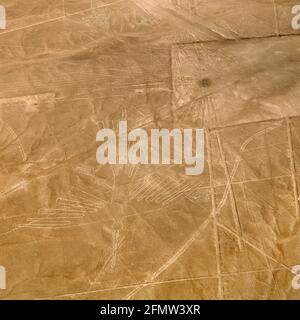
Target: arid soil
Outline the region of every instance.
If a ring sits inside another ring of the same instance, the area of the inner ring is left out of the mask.
[[[292,267],[300,264],[300,213],[299,208],[300,174],[300,31],[292,28],[292,7],[300,1],[273,0],[2,0],[0,4],[6,9],[6,29],[0,30],[0,265],[6,269],[6,290],[0,290],[0,299],[300,299],[300,291],[292,287]],[[205,128],[205,169],[201,176],[186,176],[181,165],[99,165],[96,161],[96,134],[100,128],[114,128],[119,120],[127,120],[130,128]]]

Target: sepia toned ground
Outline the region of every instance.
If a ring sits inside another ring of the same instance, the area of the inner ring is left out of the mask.
[[[300,34],[291,27],[291,9],[299,1],[279,0],[29,0],[1,0],[7,15],[7,28],[0,31],[0,264],[7,270],[7,289],[0,291],[0,299],[300,299],[300,291],[292,288],[292,267],[300,263]],[[205,170],[201,176],[186,176],[181,166],[166,166],[128,165],[102,166],[96,163],[96,132],[102,128],[115,128],[119,120],[127,120],[131,128],[205,128]]]

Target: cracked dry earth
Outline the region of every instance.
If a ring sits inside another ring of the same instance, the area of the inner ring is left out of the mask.
[[[299,201],[300,161],[300,36],[291,27],[291,9],[298,1],[280,0],[124,0],[2,0],[1,4],[6,8],[7,28],[0,31],[0,264],[7,270],[7,289],[0,291],[0,298],[7,299],[300,299],[300,291],[292,288],[292,267],[300,264]],[[180,166],[102,166],[96,163],[96,132],[103,127],[113,127],[121,119],[126,119],[131,128],[206,128],[205,169],[201,176],[186,176]]]

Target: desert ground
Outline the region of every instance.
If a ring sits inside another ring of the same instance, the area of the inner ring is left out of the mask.
[[[0,30],[0,265],[6,269],[6,288],[0,290],[0,299],[300,299],[300,290],[293,287],[293,267],[300,264],[300,30],[292,29],[292,9],[299,1],[275,0],[0,0],[6,14],[6,28]],[[130,128],[205,128],[205,166],[203,174],[189,177],[178,165],[99,165],[95,158],[97,147],[96,134],[102,128],[115,128],[120,120],[126,120]]]

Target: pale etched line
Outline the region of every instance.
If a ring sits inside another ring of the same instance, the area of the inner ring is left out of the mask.
[[[148,201],[152,201],[163,205],[167,205],[171,202],[181,199],[186,196],[186,194],[190,192],[193,187],[201,187],[201,184],[192,185],[188,182],[183,179],[176,180],[169,177],[162,179],[158,176],[153,175],[146,178],[146,182],[147,180],[149,184],[146,188],[144,183],[143,185],[137,184],[130,193],[131,193],[131,199],[137,198],[138,201],[143,200]],[[152,180],[152,183],[149,181]]]
[[[247,122],[247,121],[239,123],[235,123],[226,125],[220,126],[211,127],[210,130],[219,130],[224,129],[237,127],[249,125],[256,124],[267,123],[271,122],[275,123],[279,121],[282,121],[286,119],[286,117],[278,117],[274,118],[264,119],[253,121],[251,121]],[[299,117],[300,115],[291,115],[290,118],[297,117]]]
[[[210,134],[207,130],[206,137],[207,152],[208,158],[209,173],[210,185],[210,191],[211,195],[212,207],[213,222],[215,243],[216,255],[217,268],[218,282],[218,293],[219,299],[223,299],[224,298],[223,291],[222,279],[221,268],[221,257],[220,242],[217,223],[218,222],[216,212],[216,206],[215,193],[213,185],[213,179],[212,152]]]
[[[222,144],[219,136],[219,132],[217,131],[216,130],[216,135],[219,149],[222,160],[226,178],[227,181],[229,186],[229,193],[230,203],[232,211],[236,229],[239,236],[238,239],[238,244],[241,251],[242,249],[242,244],[241,240],[242,236],[242,229],[240,220],[237,208],[237,206],[233,189],[231,183],[232,178],[231,177],[229,173],[226,161],[226,159]]]
[[[245,186],[243,183],[241,187],[245,203],[246,201],[246,206],[248,214],[251,218],[253,224],[254,223],[256,225],[259,232],[263,232],[263,230],[257,222],[255,218],[251,212],[249,207],[249,203],[247,195],[246,196]],[[272,271],[272,269],[269,261],[267,257],[265,255],[265,261],[267,266],[270,271],[277,293],[278,292],[280,291],[275,277]],[[265,244],[264,237],[263,240],[261,242],[262,247],[265,252]]]
[[[59,203],[59,208],[56,208],[56,211],[71,212],[84,213],[95,212],[99,209],[105,207],[103,206],[97,206],[90,204],[85,203],[83,207],[83,205],[74,206],[76,205],[69,205],[66,203]],[[54,211],[54,209],[51,209],[51,211]]]
[[[259,199],[262,200],[264,202],[265,202],[265,204],[271,208],[272,209],[274,209],[270,204],[264,201],[263,199]],[[243,238],[241,237],[239,238],[238,234],[237,237],[239,240],[240,238],[242,242]],[[228,228],[228,231],[229,229],[232,233],[234,231],[231,230],[227,227],[225,228]],[[256,197],[259,197],[257,194]]]
[[[293,149],[292,133],[291,128],[291,123],[290,118],[286,118],[287,130],[288,139],[289,151],[290,164],[292,181],[293,185],[293,189],[294,197],[296,212],[296,216],[297,222],[299,219],[299,194],[297,185],[296,174],[296,169],[294,156]]]
[[[101,199],[100,199],[93,195],[83,191],[79,189],[74,189],[74,198],[76,199],[80,199],[82,200],[77,200],[85,205],[86,204],[94,205],[94,207],[99,208],[103,207],[105,202]]]
[[[277,7],[276,0],[272,0],[273,4],[274,13],[275,25],[275,30],[276,36],[279,36],[280,35],[279,20],[278,11]]]
[[[236,162],[229,180],[227,182],[227,188],[229,188],[229,186],[233,177],[235,174],[239,164],[240,160],[238,159]],[[244,142],[241,148],[243,151],[246,147],[256,136],[258,135],[255,134]],[[130,298],[134,295],[145,286],[148,286],[146,285],[141,285],[141,287],[137,288],[131,293],[127,296],[126,295],[125,299]],[[166,268],[170,265],[173,263],[168,264],[168,262],[161,268]],[[262,130],[261,132],[260,130],[260,134],[264,134],[266,130]],[[225,191],[224,195],[223,196],[225,195],[225,199],[227,197],[228,193]],[[217,214],[220,209],[220,205],[217,209],[216,214]],[[253,245],[251,244],[249,245],[254,246],[257,250],[261,250]],[[154,278],[156,273],[151,276],[154,276]],[[179,250],[179,254],[180,256],[180,251],[182,250]],[[237,239],[241,240],[240,238]],[[244,242],[246,241],[244,240],[243,240]],[[184,245],[185,246],[187,243]],[[226,196],[226,192],[227,194]]]
[[[55,228],[65,226],[69,226],[71,223],[70,219],[76,219],[83,218],[86,214],[91,213],[97,212],[98,208],[103,208],[104,206],[103,202],[93,195],[80,188],[73,188],[73,193],[69,196],[75,200],[60,198],[57,199],[57,204],[62,206],[61,208],[51,209],[40,209],[38,214],[46,216],[39,218],[31,218],[27,220],[31,222],[23,225],[19,225],[19,227],[35,227],[33,228],[42,227],[40,228],[47,227],[47,228],[51,227]],[[80,195],[79,197],[78,195],[74,196],[74,192],[79,193]],[[70,220],[63,220],[67,218]]]
[[[87,205],[88,206],[94,206],[94,208],[102,208],[104,205],[104,201],[101,200],[103,199],[99,199],[93,200],[92,195],[92,194],[87,193],[83,193],[82,191],[78,189],[74,189],[73,192],[72,198],[76,199],[78,202],[83,204],[83,206]]]
[[[0,33],[0,36],[6,34],[16,31],[18,31],[26,29],[32,27],[37,26],[51,22],[57,21],[63,18],[65,18],[65,16],[64,15],[54,18],[43,21],[36,23],[28,25],[23,27],[17,28],[11,30],[5,31]]]
[[[150,200],[158,194],[156,193],[158,193],[162,192],[163,188],[164,181],[158,176],[153,179],[153,183],[149,185],[149,188],[145,190],[145,192],[138,197],[138,201],[141,200],[152,201]]]
[[[89,225],[96,224],[102,221],[102,220],[99,219],[99,220],[91,222],[84,223],[73,225],[67,225],[63,227],[56,227],[56,229],[67,229],[76,227],[80,227]],[[33,225],[31,226],[30,227],[30,228],[34,228],[38,229],[42,228],[47,229],[52,229],[52,227],[46,226],[40,227],[36,227]],[[7,232],[6,233],[6,234],[10,233],[16,230],[11,230]],[[20,228],[15,228],[18,229]],[[2,235],[1,233],[0,236]]]
[[[3,152],[13,144],[18,139],[14,137],[12,138],[14,139],[10,139],[12,134],[5,128],[5,126],[4,122],[0,120],[0,124],[2,125],[0,129],[1,138],[2,138],[1,144],[0,153]]]
[[[70,218],[74,219],[78,219],[84,217],[84,215],[82,214],[76,214],[68,215],[58,214],[54,217],[51,217],[47,218],[47,216],[44,220],[44,222],[57,221],[67,221],[64,219]],[[35,222],[36,220],[36,218],[28,218],[28,221],[32,221]],[[69,220],[68,221],[69,223]]]
[[[174,201],[179,198],[183,196],[184,196],[184,192],[187,191],[190,186],[188,184],[184,186],[184,183],[182,183],[182,188],[180,184],[174,186],[175,189],[173,194],[168,195],[167,197],[168,198],[163,201],[163,204],[167,205],[168,204],[172,201]]]
[[[59,226],[58,227],[62,225],[70,225],[71,223],[72,222],[68,219],[67,221],[66,219],[62,217],[57,221],[53,224],[50,219],[51,219],[51,213],[50,215],[45,217],[39,218],[31,218],[27,219],[28,223],[23,224],[19,224],[19,227],[22,228],[29,228],[33,227],[42,226],[52,227],[55,225]],[[56,213],[52,214],[55,215]]]
[[[139,283],[137,284],[127,285],[100,289],[77,292],[59,295],[43,298],[37,298],[36,300],[60,298],[74,297],[78,296],[98,293],[105,292],[110,292],[119,290],[135,288],[140,285],[145,283]],[[171,283],[186,282],[203,280],[212,279],[216,279],[218,275],[214,275],[210,276],[205,276],[185,278],[173,279],[161,281],[150,282],[146,285],[153,286],[167,284]],[[269,272],[269,269],[260,269],[256,270],[246,271],[233,272],[223,273],[223,276],[235,276],[252,274],[259,273]],[[271,270],[274,272],[283,271],[287,268],[275,268]]]
[[[111,264],[111,268],[114,268],[116,266],[117,258],[117,253],[119,248],[121,244],[120,239],[120,230],[116,229],[114,230],[113,239],[113,246],[112,251]]]
[[[260,248],[253,244],[251,242],[244,238],[242,238],[243,242],[247,244],[257,251],[265,257],[269,258],[269,259],[278,264],[279,264],[284,268],[290,271],[290,268],[286,265],[278,261],[274,258],[266,253]],[[236,237],[239,238],[239,235],[234,231],[230,229],[224,225],[220,223],[218,223],[218,226],[222,228]]]
[[[57,220],[62,220],[66,218],[80,218],[84,216],[83,213],[81,213],[71,212],[71,214],[60,211],[61,212],[59,212],[52,216],[46,216],[44,217],[44,221]],[[36,221],[37,218],[28,218],[28,221]]]
[[[161,181],[161,183],[158,187],[156,191],[152,195],[148,197],[149,201],[153,201],[157,203],[159,203],[163,202],[163,201],[169,192],[168,190],[170,189],[172,181],[168,181],[170,180],[167,178],[166,179]]]
[[[22,181],[18,183],[11,187],[9,190],[3,191],[0,192],[0,197],[7,197],[8,195],[18,191],[25,188],[27,185],[28,187],[29,182],[25,181]]]
[[[151,175],[146,175],[146,176],[142,178],[137,180],[137,182],[130,190],[130,198],[135,198],[142,192],[143,192],[148,185],[151,180],[153,176]]]
[[[18,143],[18,147],[23,161],[26,161],[27,160],[27,156],[24,150],[23,146],[19,137],[11,127],[7,124],[5,124],[5,126],[7,130],[17,142]]]
[[[63,153],[64,157],[64,161],[68,159],[67,153],[62,143],[61,142],[57,137],[52,127],[52,125],[51,127],[46,119],[46,124],[47,128],[51,134],[51,135],[54,139],[56,143],[60,148],[62,153]],[[52,100],[52,104],[55,105],[55,104]],[[34,86],[32,83],[32,87],[34,88]]]
[[[60,209],[64,209],[66,211],[73,211],[86,212],[87,207],[88,209],[93,209],[95,210],[96,208],[94,204],[92,204],[84,203],[78,200],[73,200],[62,198],[58,198],[56,202],[58,206],[62,206],[61,207]],[[69,208],[68,210],[65,208]],[[59,210],[58,208],[57,210]]]
[[[92,285],[101,284],[98,279],[101,273],[102,272],[106,270],[107,270],[108,265],[110,264],[110,268],[112,269],[114,268],[116,264],[117,254],[118,251],[124,243],[125,241],[125,237],[122,237],[121,239],[120,232],[120,231],[115,229],[114,231],[113,238],[113,245],[112,250],[110,254],[107,258],[100,270],[97,273],[97,275],[94,281],[90,281],[91,286]]]
[[[234,177],[237,170],[241,161],[241,159],[237,159],[235,162],[234,166],[231,173],[231,179],[229,182],[228,180],[225,186],[227,186],[226,187],[221,200],[218,206],[216,211],[216,215],[219,215],[221,212],[221,210],[225,204],[227,199],[230,187],[230,184],[233,178]]]
[[[175,196],[178,191],[178,187],[179,189],[181,182],[182,184],[182,179],[178,180],[179,181],[170,178],[169,176],[165,181],[162,182],[163,188],[165,184],[167,184],[166,188],[163,190],[164,192],[159,193],[157,197],[156,196],[156,201],[164,203],[164,202],[168,202],[168,199],[170,199],[174,196]]]
[[[187,182],[186,183],[188,186],[187,191],[186,189],[183,195],[183,197],[184,197],[191,200],[193,199],[193,194],[194,194],[200,191],[201,190],[209,188],[201,183],[197,183]]]
[[[63,17],[67,16],[66,15],[66,11],[65,0],[63,0],[63,4],[62,2],[63,8]]]
[[[251,179],[240,181],[238,181],[232,182],[232,185],[236,185],[249,183],[256,182],[262,182],[277,179],[291,177],[290,173],[285,175],[278,175],[270,177],[257,179]],[[226,186],[225,184],[221,184],[217,186]]]
[[[8,235],[14,232],[15,231],[19,230],[20,228],[19,224],[18,226],[8,231],[4,232],[0,234],[0,237]]]
[[[0,237],[5,236],[23,228],[53,228],[53,226],[48,224],[46,225],[43,224],[43,221],[48,218],[49,219],[54,217],[52,216],[56,216],[60,213],[64,213],[73,212],[82,213],[82,210],[77,211],[70,209],[72,211],[69,211],[63,208],[53,209],[51,209],[41,208],[38,213],[43,216],[39,218],[28,218],[31,219],[36,219],[26,224],[20,224],[14,228],[6,232],[0,234]],[[68,224],[62,227],[58,225],[57,224],[56,228],[69,228],[72,221],[68,221]],[[86,214],[86,213],[95,212],[89,210],[85,207],[83,212]],[[68,218],[73,218],[73,215],[68,214]],[[83,225],[87,225],[85,224],[80,224]],[[95,207],[94,205],[93,208]]]
[[[30,218],[28,219],[29,223],[19,225],[19,228],[44,228],[42,227],[51,228],[57,228],[71,225],[71,220],[69,219],[76,219],[84,217],[85,215],[86,214],[92,212],[85,208],[84,207],[84,211],[80,210],[76,210],[72,209],[72,205],[70,209],[63,208],[53,209],[40,209],[39,212],[43,216],[39,218]],[[50,220],[54,218],[58,218],[56,219],[62,221],[56,221],[54,225]],[[65,218],[60,214],[67,214],[68,220],[64,220]],[[82,215],[82,217],[78,216],[78,213]],[[76,217],[73,217],[75,213]],[[91,211],[94,212],[96,211]]]
[[[68,209],[63,208],[57,209],[48,209],[42,208],[44,209],[40,209],[38,214],[41,215],[46,215],[46,217],[50,213],[56,214],[58,216],[66,214],[79,215],[85,214],[88,211],[84,210],[80,210]],[[90,211],[93,212],[95,211]]]
[[[230,181],[227,181],[226,188],[221,201],[217,209],[217,214],[219,214],[222,208],[225,204],[229,191],[230,185],[237,184],[232,181],[235,175],[240,163],[243,160],[238,156],[235,161],[230,177]],[[245,140],[241,146],[240,149],[241,152],[244,152],[249,144],[256,138],[266,133],[267,132],[274,130],[280,126],[279,124],[275,124],[272,126],[264,129],[257,132]],[[261,180],[249,180],[249,182],[255,181],[259,181]],[[215,129],[210,130],[216,132],[217,130]],[[247,182],[245,181],[241,182],[237,182],[240,184],[241,183]],[[272,178],[268,178],[266,179],[270,179]]]
[[[275,289],[276,290],[278,295],[280,295],[280,291],[281,291],[276,279],[276,277],[275,277],[269,261],[267,257],[265,257],[266,262],[270,273],[271,275],[271,277],[274,283]],[[263,247],[265,250],[264,244]]]
[[[262,135],[264,135],[269,132],[274,130],[282,126],[282,124],[280,122],[276,121],[273,125],[273,126],[268,127],[261,130],[257,132],[251,136],[247,139],[245,140],[240,149],[241,151],[245,151],[247,147],[251,142],[252,141],[256,138]]]
[[[160,23],[159,19],[158,19],[147,9],[139,2],[141,1],[132,0],[133,3],[146,14],[146,16],[150,17],[151,20],[156,22],[158,24]]]
[[[35,219],[29,219],[29,221],[32,221],[34,226],[40,225],[44,225],[46,224],[47,226],[52,225],[56,225],[58,226],[65,225],[69,224],[69,220],[66,220],[62,218],[63,219],[58,219],[55,221],[54,219],[54,221],[50,219],[46,219],[43,221],[42,222],[44,223],[35,223]]]
[[[158,189],[156,190],[155,195],[153,199],[156,203],[160,203],[163,205],[168,205],[169,202],[174,201],[182,196],[182,192],[186,189],[187,186],[180,188],[182,183],[183,186],[185,182],[181,180],[177,181],[174,180],[169,177],[168,177],[164,180],[162,180],[160,185]]]
[[[138,201],[142,200],[145,196],[146,197],[150,190],[151,191],[153,187],[153,185],[156,185],[160,180],[160,178],[155,175],[151,176],[145,182],[145,186],[141,192],[140,191],[136,197]]]
[[[66,229],[69,225],[70,227],[70,223],[66,223],[62,225],[55,224],[51,225],[53,224],[46,224],[48,225],[42,224],[34,224],[29,227],[32,229],[54,229],[52,228],[59,229]],[[20,228],[26,228],[29,226],[25,225],[21,225]]]
[[[26,214],[20,214],[22,215],[7,216],[1,217],[0,220],[6,220],[15,219],[23,217],[26,217]]]
[[[264,197],[264,195],[261,195],[257,193],[255,195],[255,193],[252,189],[251,192],[254,196],[255,197],[259,200],[265,205],[269,207],[272,211],[276,211],[276,204],[274,205],[270,204]],[[290,212],[288,208],[285,207],[281,209],[282,213],[281,214],[285,213],[289,214],[289,212]],[[277,227],[278,232],[280,232],[278,228],[278,225],[276,224],[277,225],[273,228]],[[275,218],[274,215],[272,218],[274,219],[273,221],[275,221]],[[290,175],[289,177],[291,177]]]
[[[39,210],[39,214],[44,215],[49,214],[49,212],[58,212],[56,213],[64,212],[81,213],[85,213],[86,211],[84,207],[82,206],[78,207],[70,206],[65,205],[65,206],[58,208],[42,208]]]
[[[275,117],[277,118],[272,118],[259,120],[250,122],[245,121],[245,122],[240,123],[236,123],[211,127],[209,125],[209,130],[217,130],[242,126],[246,125],[263,123],[266,122],[276,122],[281,120],[285,120],[286,117]],[[147,127],[154,123],[154,119],[152,119],[147,122],[146,122],[141,126],[135,128],[146,127]],[[190,102],[187,103],[182,105],[177,108],[174,109],[173,112],[176,112],[181,109],[185,107],[190,107],[188,106],[192,103]],[[205,97],[207,97],[215,93],[216,92],[212,92],[195,99],[193,102],[200,100],[201,100]],[[161,120],[165,120],[169,118],[170,116],[168,115],[166,116],[161,118]],[[299,117],[299,115],[290,115],[289,118]],[[229,85],[225,87],[224,88],[231,86]],[[176,105],[176,102],[173,103]]]
[[[27,95],[18,96],[6,98],[1,97],[0,100],[0,105],[6,104],[7,106],[5,107],[9,107],[9,104],[12,103],[27,103],[29,99],[30,102],[53,102],[55,98],[55,93],[49,92],[48,93],[44,93]]]
[[[18,31],[37,26],[51,22],[58,21],[67,17],[76,16],[74,15],[79,15],[83,13],[88,12],[93,10],[111,6],[122,2],[126,0],[120,0],[112,3],[105,4],[91,8],[85,9],[79,12],[74,12],[76,13],[68,14],[66,17],[66,13],[64,13],[64,15],[59,16],[55,18],[50,19],[36,23],[31,24],[23,27],[17,28],[10,30],[2,32],[0,32],[0,36],[4,34],[7,34],[16,31]]]
[[[94,181],[99,187],[104,188],[108,191],[105,192],[110,192],[112,188],[110,185],[101,179],[94,175],[93,174],[94,180]],[[101,196],[102,194],[102,192],[97,190],[93,190],[95,194],[96,195]],[[104,201],[103,198],[102,200]]]
[[[58,216],[62,216],[66,214],[69,216],[81,216],[85,214],[86,212],[87,211],[77,210],[67,210],[63,208],[64,209],[49,209],[47,210],[43,209],[39,211],[39,215],[44,215],[46,219],[51,213],[52,213]]]
[[[298,142],[299,144],[300,142],[300,138],[296,130],[293,130],[293,133],[295,137]]]
[[[199,237],[202,232],[208,225],[211,219],[210,215],[198,228],[192,235],[188,241],[186,241],[182,247],[165,263],[155,272],[150,276],[148,281],[138,286],[127,295],[123,298],[123,300],[127,300],[134,296],[135,294],[145,287],[149,285],[149,283],[153,282],[156,278],[173,264],[177,261],[177,259],[181,256],[188,250],[195,240]]]

